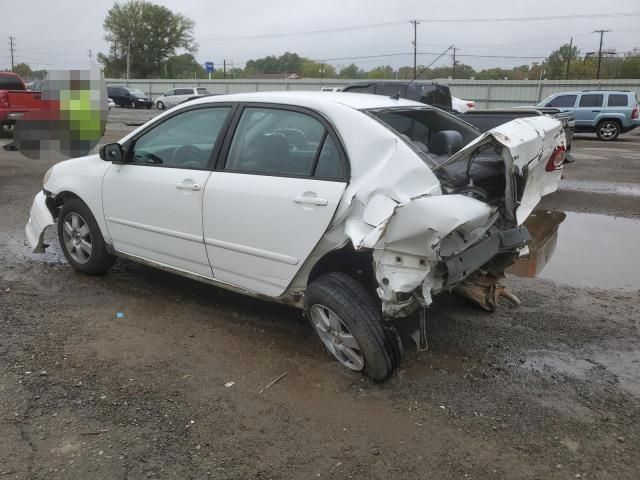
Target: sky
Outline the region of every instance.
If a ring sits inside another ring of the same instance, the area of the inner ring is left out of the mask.
[[[224,59],[240,68],[247,60],[290,52],[340,67],[353,63],[366,70],[379,65],[412,65],[413,18],[423,20],[417,27],[419,64],[430,64],[442,50],[453,44],[456,48],[459,60],[478,69],[496,66],[509,67],[539,61],[572,37],[581,52],[598,51],[599,37],[595,29],[606,29],[603,48],[622,52],[640,46],[640,0],[460,0],[452,1],[410,0],[250,0],[152,0],[195,21],[194,35],[199,46],[196,57],[199,62],[212,61],[218,66]],[[0,0],[0,9],[3,13],[0,59],[0,69],[10,67],[9,36],[15,37],[15,63],[25,62],[38,69],[88,68],[90,64],[89,51],[94,61],[97,52],[108,52],[104,39],[103,22],[114,0],[31,0],[27,2]],[[495,19],[545,17],[541,20],[515,21],[495,21]],[[445,55],[434,66],[452,64],[451,55]],[[601,17],[603,13],[627,14],[614,17]]]

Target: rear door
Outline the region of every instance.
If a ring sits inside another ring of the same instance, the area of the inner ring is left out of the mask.
[[[577,106],[574,111],[576,126],[581,130],[585,130],[596,126],[601,115],[603,108],[604,94],[600,93],[584,93],[580,95]]]
[[[204,192],[203,223],[206,248],[215,278],[220,281],[270,296],[278,296],[283,293],[327,229],[346,186],[348,177],[347,160],[336,135],[325,120],[313,112],[294,107],[254,104],[245,106],[236,114],[234,133],[225,140],[221,162],[211,176]]]

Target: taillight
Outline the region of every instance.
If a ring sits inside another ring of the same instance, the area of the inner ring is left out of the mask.
[[[565,159],[566,149],[564,146],[557,146],[550,157],[546,166],[546,171],[551,172],[560,169]]]
[[[8,98],[8,93],[6,92],[0,92],[0,108],[7,108],[9,107]]]
[[[475,102],[467,102],[466,104],[468,108],[475,108]]]
[[[639,115],[639,110],[637,105],[632,111],[631,115],[631,119],[638,119]]]

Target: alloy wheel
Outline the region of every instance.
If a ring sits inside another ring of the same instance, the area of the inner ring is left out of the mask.
[[[605,122],[600,126],[599,131],[601,137],[605,139],[610,139],[614,137],[618,132],[618,128],[616,124],[612,122]]]
[[[88,225],[84,219],[76,212],[70,212],[65,218],[63,224],[63,237],[66,249],[73,260],[80,264],[84,264],[88,262],[91,257],[92,248],[91,233]]]
[[[361,371],[364,367],[364,357],[358,342],[345,324],[332,310],[322,305],[316,304],[310,308],[310,318],[322,341],[326,347],[334,356],[338,361],[348,368],[355,371]]]

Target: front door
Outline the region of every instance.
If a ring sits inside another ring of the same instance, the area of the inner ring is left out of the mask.
[[[310,253],[325,233],[345,189],[347,178],[346,159],[334,134],[329,132],[328,123],[311,113],[283,107],[247,106],[242,111],[232,139],[223,150],[228,151],[225,163],[216,169],[207,184],[204,195],[203,220],[205,243],[215,278],[220,281],[271,296],[277,296],[283,293]]]
[[[107,227],[115,249],[120,252],[194,274],[211,277],[211,271],[204,245],[202,223],[202,204],[204,187],[211,173],[212,159],[216,153],[231,110],[230,106],[190,109],[164,119],[137,137],[128,150],[125,164],[111,166],[105,175],[103,182],[103,206]]]

